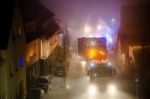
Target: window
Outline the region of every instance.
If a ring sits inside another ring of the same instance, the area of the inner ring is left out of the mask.
[[[35,29],[35,24],[34,20],[31,24],[31,30],[34,31]]]
[[[12,32],[13,30],[12,37],[13,42],[14,41],[22,36],[22,30],[20,26],[14,26]]]
[[[2,64],[6,61],[0,56],[0,67],[1,65]]]
[[[17,35],[19,37],[23,36],[22,35],[22,29],[19,27],[18,26]]]
[[[35,21],[31,22],[30,22],[26,24],[26,32],[28,33],[34,31],[35,31],[35,25],[36,25]]]
[[[27,34],[29,31],[29,24],[26,24],[26,30],[25,28]]]

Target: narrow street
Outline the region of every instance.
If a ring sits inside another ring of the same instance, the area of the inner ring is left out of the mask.
[[[0,36],[0,99],[150,99],[150,24],[150,0],[2,0],[1,7],[1,18],[0,25],[1,23]]]
[[[45,99],[136,99],[136,97],[134,96],[132,96],[124,91],[122,91],[118,90],[115,94],[111,95],[107,93],[99,93],[93,96],[93,95],[91,96],[88,92],[89,81],[87,76],[86,75],[85,67],[84,66],[80,64],[80,60],[77,55],[73,55],[68,73],[68,75],[65,84],[63,79],[58,77],[54,77],[52,83],[53,88],[52,89],[46,96]],[[126,83],[125,82],[120,80],[119,82],[121,83],[120,85],[123,84],[127,86],[125,87],[130,87],[127,85],[131,85]],[[124,82],[125,83],[122,83],[120,82]]]

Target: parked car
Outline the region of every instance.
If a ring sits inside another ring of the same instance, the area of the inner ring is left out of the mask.
[[[67,67],[65,66],[57,66],[54,71],[54,75],[60,77],[65,77],[67,74]]]
[[[50,75],[43,75],[45,76],[40,76],[40,78],[42,78],[47,79],[49,84],[51,84],[52,76]]]
[[[38,82],[43,83],[51,84],[51,77],[49,76],[41,76],[39,77],[38,77],[36,81],[40,81]]]
[[[40,83],[36,83],[36,88],[39,88],[43,90],[44,92],[45,93],[49,93],[47,92],[51,89],[50,88],[49,84]]]
[[[29,90],[29,91],[27,95],[27,99],[44,99],[44,91],[42,89],[36,88],[32,88],[30,89]]]
[[[35,84],[36,88],[39,88],[43,89],[46,94],[52,87],[51,83],[51,79],[47,76],[41,76],[37,78],[36,79]]]

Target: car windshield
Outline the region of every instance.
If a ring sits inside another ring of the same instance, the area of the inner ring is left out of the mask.
[[[37,82],[42,83],[48,83],[48,80],[43,78],[39,78],[38,77]]]
[[[94,69],[91,71],[91,77],[98,78],[109,78],[113,77],[113,73],[111,68],[103,67],[99,67]]]

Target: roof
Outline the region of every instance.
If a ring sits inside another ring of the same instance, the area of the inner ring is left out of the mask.
[[[50,23],[49,21],[45,28],[42,28],[42,26],[44,23],[45,22],[50,19],[54,19],[54,13],[53,13],[40,4],[41,3],[37,1],[39,0],[19,0],[20,7],[21,11],[21,14],[23,18],[23,23],[25,27],[25,24],[32,22],[32,21],[36,21],[36,26],[34,31],[30,31],[30,33],[25,33],[26,35],[26,43],[28,43],[40,37],[45,35],[49,37],[51,37],[59,28],[60,27],[56,24],[55,20],[52,20]]]
[[[11,27],[12,19],[13,15],[14,5],[15,4],[14,1],[16,0],[4,0],[4,1],[0,3],[1,5],[0,6],[3,7],[8,7],[6,8],[2,8],[0,9],[1,11],[0,12],[3,12],[1,13],[0,24],[1,24],[0,27],[1,25],[0,30],[0,49],[2,50],[7,49],[7,45],[8,45],[9,38]]]
[[[123,6],[121,12],[121,26],[126,27],[142,26],[145,26],[150,25],[150,20],[149,16],[150,18],[150,12],[149,14],[150,10],[150,5],[125,5],[127,6]]]
[[[150,45],[150,38],[149,40],[150,34],[150,12],[149,14],[150,10],[150,5],[127,5],[122,7],[121,18],[121,25],[119,31],[119,38],[121,38],[121,40],[125,41],[129,43],[131,44],[129,45],[137,45],[141,44]]]
[[[38,0],[19,0],[20,7],[22,16],[23,18],[24,23],[25,25],[28,21],[29,22],[33,20],[40,19],[47,17],[52,17],[55,15],[50,11],[48,10],[39,3]]]
[[[44,21],[48,24],[45,25],[44,23],[41,27],[40,33],[41,31],[41,33],[45,33],[46,38],[48,38],[52,36],[55,32],[59,30],[60,27],[59,26],[56,22],[54,18],[52,19],[49,20],[51,21]],[[41,24],[44,22],[43,20]]]
[[[126,41],[127,42],[131,44],[129,45],[141,45],[145,44],[146,45],[150,45],[150,38],[149,40],[150,34],[150,27],[136,27],[132,28],[120,28],[119,33],[119,39],[120,37],[122,41]]]

